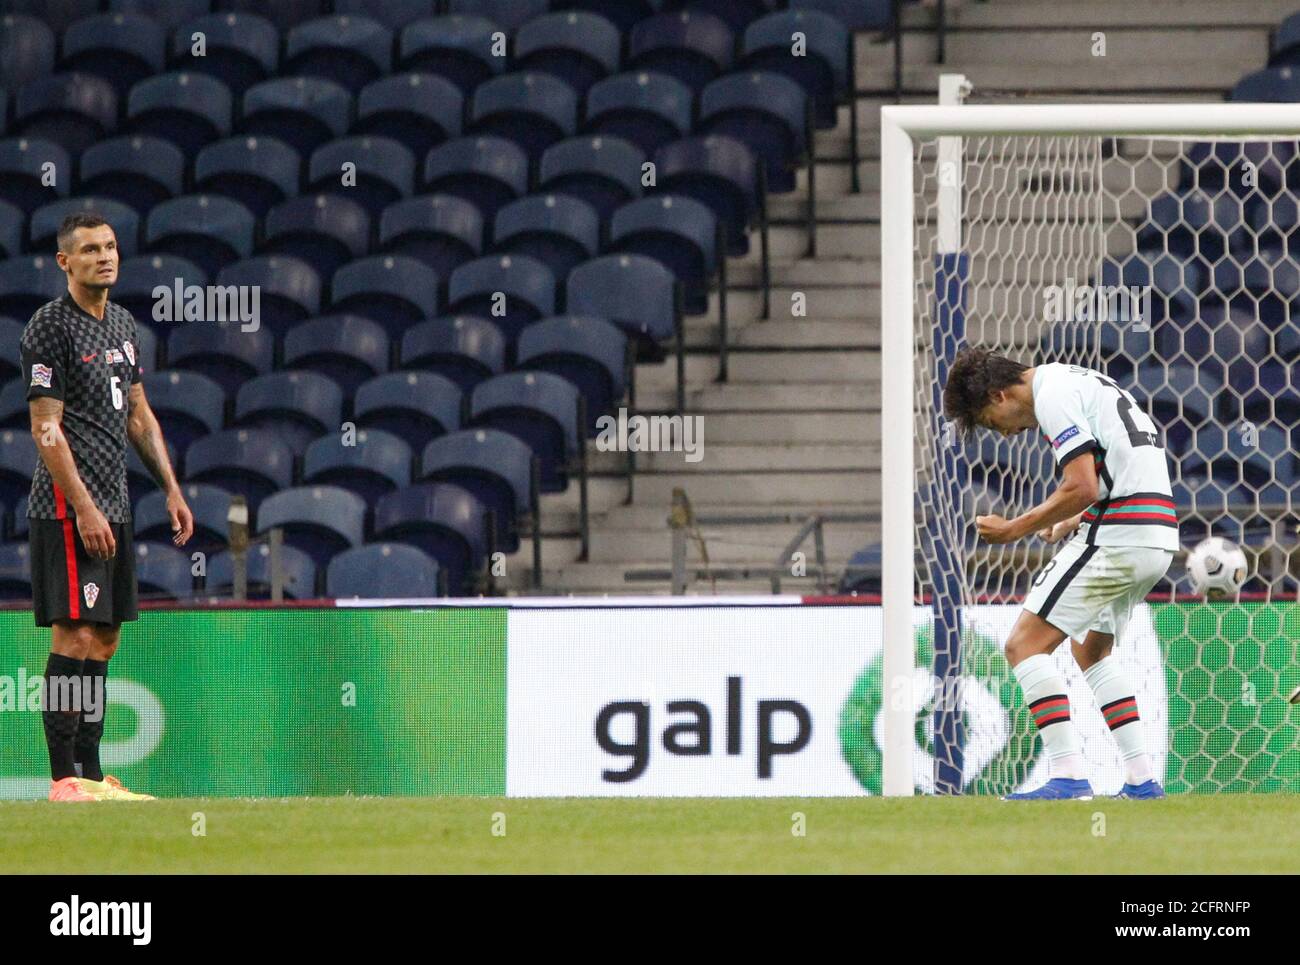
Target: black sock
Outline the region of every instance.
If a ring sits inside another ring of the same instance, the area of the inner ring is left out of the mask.
[[[106,673],[109,662],[85,659],[82,671],[85,682],[92,688],[84,699],[74,746],[74,760],[80,766],[82,778],[101,782],[104,778],[99,758],[99,748],[104,728],[104,717],[106,710]],[[97,720],[88,719],[87,710],[91,708],[91,699],[96,702],[93,708]]]
[[[83,661],[52,652],[47,660],[42,717],[51,766],[52,779],[56,781],[76,775],[74,764],[74,746],[79,724],[79,711],[75,709],[62,709],[63,705],[59,703],[59,709],[50,709],[52,688],[58,701],[71,692],[71,686],[59,683],[61,678],[81,678]]]

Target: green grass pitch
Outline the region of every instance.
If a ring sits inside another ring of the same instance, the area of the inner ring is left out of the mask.
[[[1296,801],[1291,794],[1186,796],[1151,803],[1113,800],[1007,803],[989,799],[529,799],[451,798],[185,799],[154,802],[51,805],[44,802],[0,802],[0,873],[183,873],[700,872],[1231,873],[1296,873],[1300,857],[1287,843],[1294,831]],[[78,842],[76,849],[50,847],[52,841]],[[803,814],[804,834],[796,836],[796,812]],[[206,835],[192,833],[202,812]]]

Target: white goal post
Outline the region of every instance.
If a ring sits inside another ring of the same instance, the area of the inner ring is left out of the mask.
[[[888,106],[881,108],[881,273],[882,297],[881,370],[882,445],[881,462],[882,599],[883,609],[882,791],[886,795],[913,795],[917,721],[913,690],[916,658],[914,623],[915,560],[920,533],[914,501],[918,483],[917,446],[917,379],[914,369],[918,333],[917,314],[916,164],[918,142],[938,138],[1088,136],[1101,139],[1133,137],[1203,140],[1282,140],[1300,138],[1300,104],[1069,104],[934,106]]]

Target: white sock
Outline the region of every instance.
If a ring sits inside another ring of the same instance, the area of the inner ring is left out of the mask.
[[[1038,727],[1039,733],[1050,760],[1050,777],[1055,778],[1081,779],[1085,776],[1080,737],[1070,714],[1068,692],[1064,678],[1049,654],[1036,654],[1016,665],[1013,670]]]
[[[1143,727],[1139,717],[1134,688],[1119,666],[1118,660],[1112,655],[1095,664],[1083,674],[1094,694],[1097,702],[1118,746],[1124,763],[1126,784],[1140,784],[1153,778],[1153,766],[1145,744]]]

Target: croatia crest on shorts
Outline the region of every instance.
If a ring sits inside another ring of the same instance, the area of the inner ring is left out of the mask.
[[[52,374],[52,367],[38,363],[34,363],[32,367],[31,380],[31,385],[47,388],[51,388]]]
[[[128,342],[123,343],[123,350],[127,360],[131,365],[135,365],[135,356],[132,344],[128,340]]]
[[[99,593],[99,588],[97,584],[93,582],[89,582],[83,586],[83,594],[88,607],[93,608],[98,597]]]

